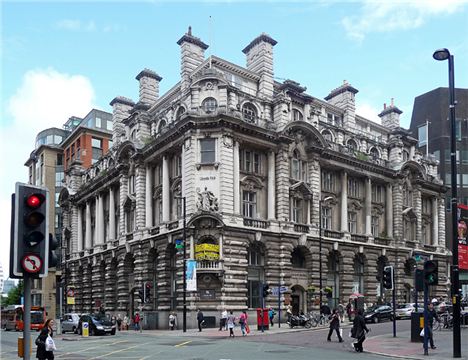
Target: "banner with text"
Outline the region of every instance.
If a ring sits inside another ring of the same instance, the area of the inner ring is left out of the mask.
[[[187,260],[186,267],[186,290],[189,291],[197,291],[197,280],[196,267],[197,261],[195,260]]]
[[[468,206],[460,204],[458,206],[458,238],[459,268],[461,269],[468,270],[468,243],[467,239],[468,219]]]

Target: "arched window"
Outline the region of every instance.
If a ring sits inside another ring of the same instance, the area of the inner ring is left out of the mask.
[[[302,250],[300,248],[296,247],[292,252],[291,257],[292,268],[305,268],[306,266],[306,262],[305,257]]]
[[[202,107],[206,113],[210,113],[215,111],[217,107],[217,102],[215,98],[209,97],[204,100],[202,104]]]
[[[182,106],[180,106],[177,111],[176,115],[176,119],[179,120],[181,117],[186,111],[184,107]]]
[[[402,157],[403,155],[403,160],[404,162],[408,161],[410,156],[408,151],[407,150],[403,150]]]
[[[260,285],[263,280],[264,276],[264,252],[263,247],[258,244],[252,244],[249,248],[247,253],[248,269],[248,295],[247,306],[250,308],[262,307],[260,289]]]
[[[295,109],[293,109],[293,121],[302,121],[303,119],[303,115],[299,110]]]
[[[365,271],[364,264],[364,256],[361,254],[357,254],[354,259],[354,275],[353,288],[353,292],[356,293],[364,294],[364,269]]]
[[[378,150],[376,149],[378,148],[372,147],[369,152],[370,155],[372,160],[378,160],[380,158],[380,154]]]
[[[358,149],[358,147],[356,141],[352,139],[350,139],[349,141],[348,139],[347,146],[350,151],[357,151]]]
[[[157,133],[160,134],[165,127],[166,126],[166,122],[165,120],[161,120],[158,126]]]
[[[242,108],[243,117],[246,122],[252,123],[256,123],[257,115],[256,110],[254,105],[250,103],[245,103]]]

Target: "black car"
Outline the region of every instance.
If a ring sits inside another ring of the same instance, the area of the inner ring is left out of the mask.
[[[375,323],[380,322],[384,320],[393,320],[393,308],[387,305],[382,305],[380,306],[374,306],[366,310],[365,314],[364,312],[364,317],[366,322],[371,322]]]
[[[112,323],[112,321],[107,317],[101,315],[93,314],[83,314],[80,318],[78,325],[78,334],[82,335],[83,323],[88,323],[89,329],[89,336],[98,335],[103,335],[107,334],[116,335],[116,325]]]

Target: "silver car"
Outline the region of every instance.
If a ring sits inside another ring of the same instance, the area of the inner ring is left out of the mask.
[[[69,332],[73,332],[73,333],[77,332],[79,319],[79,314],[73,313],[69,313],[64,315],[61,322],[62,332],[62,333]]]
[[[405,303],[407,304],[398,305],[396,310],[395,311],[395,315],[396,319],[412,318],[411,317],[411,313],[415,311],[415,304],[413,303]]]

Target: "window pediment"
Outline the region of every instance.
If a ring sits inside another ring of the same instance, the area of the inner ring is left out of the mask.
[[[135,207],[136,203],[136,201],[135,197],[131,195],[127,195],[127,196],[124,202],[123,206],[125,210],[129,210]]]
[[[358,211],[362,209],[363,207],[362,203],[360,201],[354,200],[352,200],[348,202],[348,209],[351,211]]]
[[[313,197],[313,193],[311,188],[303,181],[300,181],[290,186],[290,193],[294,193],[303,195],[305,197]]]
[[[257,178],[253,176],[246,176],[241,179],[241,185],[243,189],[253,191],[262,189],[264,186],[261,181]]]

